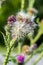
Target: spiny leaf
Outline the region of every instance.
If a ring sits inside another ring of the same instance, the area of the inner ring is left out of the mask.
[[[10,41],[9,34],[7,39],[7,35],[6,37],[3,32],[0,31],[3,36],[5,44],[7,48],[10,46]]]
[[[7,47],[7,43],[6,36],[4,35],[5,34],[0,31],[3,36],[6,47]]]

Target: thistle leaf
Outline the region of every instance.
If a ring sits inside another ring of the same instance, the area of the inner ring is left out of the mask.
[[[3,32],[0,31],[3,36],[6,47],[7,47],[7,42],[6,37]]]
[[[4,33],[0,31],[3,36],[5,44],[7,48],[10,46],[10,35],[9,33],[8,37],[4,35]]]

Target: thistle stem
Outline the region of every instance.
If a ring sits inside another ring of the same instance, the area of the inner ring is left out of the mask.
[[[29,0],[29,4],[28,7],[29,9],[33,8],[33,7],[35,0]]]
[[[21,11],[23,11],[24,7],[24,1],[26,0],[21,0]]]
[[[6,56],[3,65],[7,65],[8,61],[11,52],[11,50],[14,45],[14,42],[15,42],[16,38],[15,39],[12,39],[11,43],[12,45],[10,47],[7,48],[7,53],[6,53]],[[13,43],[13,44],[12,44]]]
[[[22,43],[18,42],[18,54],[22,53],[21,52],[21,44]]]
[[[8,48],[7,51],[5,59],[3,65],[7,65],[9,56],[10,56],[11,48]]]

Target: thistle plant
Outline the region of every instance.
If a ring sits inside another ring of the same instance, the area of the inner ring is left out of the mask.
[[[41,23],[39,23],[39,20],[37,19],[37,22],[39,27],[39,30],[38,33],[35,38],[33,39],[32,35],[33,35],[34,32],[34,30],[37,27],[37,24],[34,22],[34,18],[36,17],[36,12],[38,11],[32,8],[33,7],[34,0],[32,1],[32,0],[29,0],[30,3],[32,2],[32,4],[31,7],[30,7],[30,5],[29,5],[29,8],[30,10],[27,11],[27,12],[24,12],[24,0],[22,0],[22,4],[21,4],[21,11],[17,13],[17,15],[15,16],[14,15],[9,16],[7,21],[7,25],[5,26],[5,32],[6,32],[6,35],[3,34],[1,31],[2,35],[3,35],[5,42],[5,44],[7,49],[7,53],[6,53],[6,56],[3,65],[7,65],[8,61],[12,48],[13,47],[16,40],[18,40],[18,53],[17,54],[18,55],[16,60],[18,61],[18,63],[25,63],[29,61],[29,59],[32,57],[33,54],[33,50],[37,48],[37,44],[34,44],[39,38],[41,36],[41,34],[43,34],[43,28],[42,27],[43,27],[43,25]],[[28,36],[30,40],[30,44],[32,45],[26,50],[27,53],[27,50],[28,50],[29,53],[32,53],[32,54],[30,54],[30,56],[27,59],[26,61],[24,61],[24,55],[25,53],[23,53],[23,55],[21,55],[22,52],[21,52],[21,45],[23,44],[19,41],[22,36],[22,38],[26,36]],[[32,14],[31,16],[30,14]],[[41,55],[42,56],[43,53]],[[30,8],[31,8],[31,9]]]
[[[3,64],[4,65],[6,65],[8,63],[8,59],[12,48],[14,45],[15,40],[18,39],[19,40],[21,36],[22,37],[26,37],[24,36],[27,35],[31,33],[32,35],[34,31],[34,28],[38,25],[35,25],[37,24],[31,21],[31,18],[27,18],[29,17],[26,13],[22,12],[19,12],[19,14],[18,12],[16,16],[12,15],[8,18],[8,21],[6,27],[5,25],[6,36],[2,33],[4,37],[5,43],[7,48],[7,52],[5,60]],[[20,51],[21,47],[21,43],[19,41],[18,43],[18,53],[22,52]]]

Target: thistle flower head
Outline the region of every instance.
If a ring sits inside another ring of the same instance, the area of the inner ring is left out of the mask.
[[[28,13],[37,14],[38,13],[37,9],[33,8],[29,8],[31,9],[27,9]]]
[[[20,11],[22,12],[18,12],[16,18],[17,16],[17,19],[20,23],[20,21],[24,22],[25,20],[25,16],[26,16],[24,12]]]
[[[17,58],[18,63],[24,63],[24,61],[25,57],[22,55],[18,55]]]
[[[30,48],[33,50],[35,50],[37,48],[37,44],[33,44]]]
[[[36,49],[37,48],[37,44],[34,44],[33,47],[33,49]]]
[[[8,23],[12,25],[11,29],[10,30],[11,36],[13,39],[16,35],[16,37],[21,37],[26,35],[24,34],[29,34],[34,32],[34,28],[36,27],[35,24],[36,26],[35,22],[33,22],[32,23],[31,18],[27,13],[21,12],[20,12],[16,15],[16,19],[14,15],[11,15],[8,19]],[[12,23],[13,23],[14,24],[12,24]]]
[[[12,15],[8,17],[8,24],[11,24],[16,21],[16,17],[13,15]]]
[[[26,51],[29,47],[28,45],[24,45],[22,48],[22,52]]]

